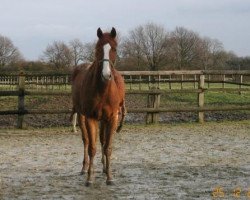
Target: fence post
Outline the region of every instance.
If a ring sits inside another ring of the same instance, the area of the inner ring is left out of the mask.
[[[169,75],[169,89],[172,89],[171,80],[171,75]]]
[[[223,79],[222,88],[224,89],[225,88],[225,84],[226,78],[225,74],[223,75]]]
[[[194,78],[194,90],[196,87],[196,78],[197,78],[195,73]]]
[[[241,90],[243,81],[243,75],[240,75],[240,79],[239,90],[239,95],[241,95],[242,94]]]
[[[150,108],[154,108],[156,109],[160,107],[160,94],[148,94],[147,107]],[[159,113],[155,112],[156,113],[147,113],[146,118],[146,124],[154,124],[159,122]]]
[[[201,74],[203,75],[200,75],[199,85],[199,89],[201,89],[201,92],[198,93],[198,105],[201,109],[204,105],[204,93],[205,79],[205,75]],[[198,115],[198,119],[199,123],[204,123],[204,112],[199,112]]]
[[[23,113],[25,108],[24,107],[24,99],[25,83],[25,76],[23,72],[22,71],[19,75],[18,80],[18,88],[19,92],[18,99],[18,115],[17,124],[17,128],[22,129],[23,127],[23,123],[24,115]]]
[[[130,90],[132,90],[132,76],[130,74]]]
[[[140,74],[139,79],[139,90],[141,90],[141,85],[142,79]]]
[[[183,89],[183,85],[184,75],[182,73],[181,78],[181,89]]]

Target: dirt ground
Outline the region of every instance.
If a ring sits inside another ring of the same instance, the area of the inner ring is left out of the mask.
[[[80,175],[83,148],[79,131],[75,134],[71,133],[69,128],[51,129],[32,129],[26,130],[0,129],[0,199],[111,199],[240,199],[250,199],[250,162],[250,121],[216,123],[212,122],[201,125],[194,123],[158,125],[159,126],[128,125],[115,137],[112,160],[112,167],[115,180],[115,186],[106,186],[105,177],[102,173],[100,146],[98,144],[98,150],[95,161],[95,184],[91,187],[85,187],[85,176]],[[234,196],[234,189],[237,193],[240,198]]]

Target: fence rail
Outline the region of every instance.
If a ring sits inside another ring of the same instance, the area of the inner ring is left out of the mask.
[[[133,95],[147,95],[147,103],[146,107],[140,108],[128,108],[128,113],[147,113],[146,122],[149,123],[157,123],[159,119],[158,114],[162,112],[198,112],[198,121],[202,123],[204,120],[204,112],[209,111],[220,111],[243,110],[250,110],[250,104],[242,106],[215,106],[211,107],[205,106],[205,93],[209,91],[226,92],[250,92],[250,83],[243,80],[250,77],[250,70],[236,71],[204,71],[196,70],[194,71],[122,71],[121,73],[124,77],[126,84],[126,94]],[[0,75],[0,89],[1,89],[1,85],[4,89],[9,86],[11,87],[16,86],[12,90],[0,90],[0,94],[0,96],[18,96],[17,110],[4,110],[0,111],[0,115],[18,115],[18,121],[17,126],[22,129],[23,125],[23,119],[25,114],[51,114],[70,113],[71,109],[57,110],[41,110],[31,109],[27,110],[25,107],[25,96],[62,95],[71,95],[70,86],[70,74],[58,75],[45,74],[43,75],[26,75],[22,74],[16,75]],[[176,93],[197,93],[197,106],[187,106],[183,108],[161,108],[160,105],[161,96],[167,94],[173,94]],[[222,84],[220,88],[213,88],[209,86],[214,83]],[[177,89],[173,87],[174,82],[180,84],[180,88]],[[235,87],[229,88],[224,87],[227,84],[236,85]],[[194,86],[186,88],[185,83],[189,83]],[[136,84],[138,88],[134,88]]]

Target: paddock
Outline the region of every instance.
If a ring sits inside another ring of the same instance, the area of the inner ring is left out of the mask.
[[[147,126],[143,125],[127,125],[120,133],[115,135],[112,159],[112,165],[115,181],[115,186],[107,186],[105,182],[105,176],[102,171],[100,146],[98,141],[98,149],[95,161],[95,184],[90,188],[85,186],[85,177],[80,174],[83,151],[80,132],[72,133],[69,128],[33,129],[22,130],[10,129],[0,129],[0,199],[111,199],[215,199],[224,194],[224,199],[235,199],[236,192],[240,188],[239,199],[248,199],[250,195],[250,120],[238,122],[223,122],[219,123],[211,122],[204,124],[191,123],[179,124],[171,124]]]

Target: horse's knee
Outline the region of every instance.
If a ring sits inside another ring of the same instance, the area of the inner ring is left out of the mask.
[[[90,157],[94,157],[96,153],[96,147],[93,147],[89,146],[88,151]]]
[[[105,157],[106,156],[111,156],[112,152],[112,148],[110,147],[106,147],[104,150]]]

